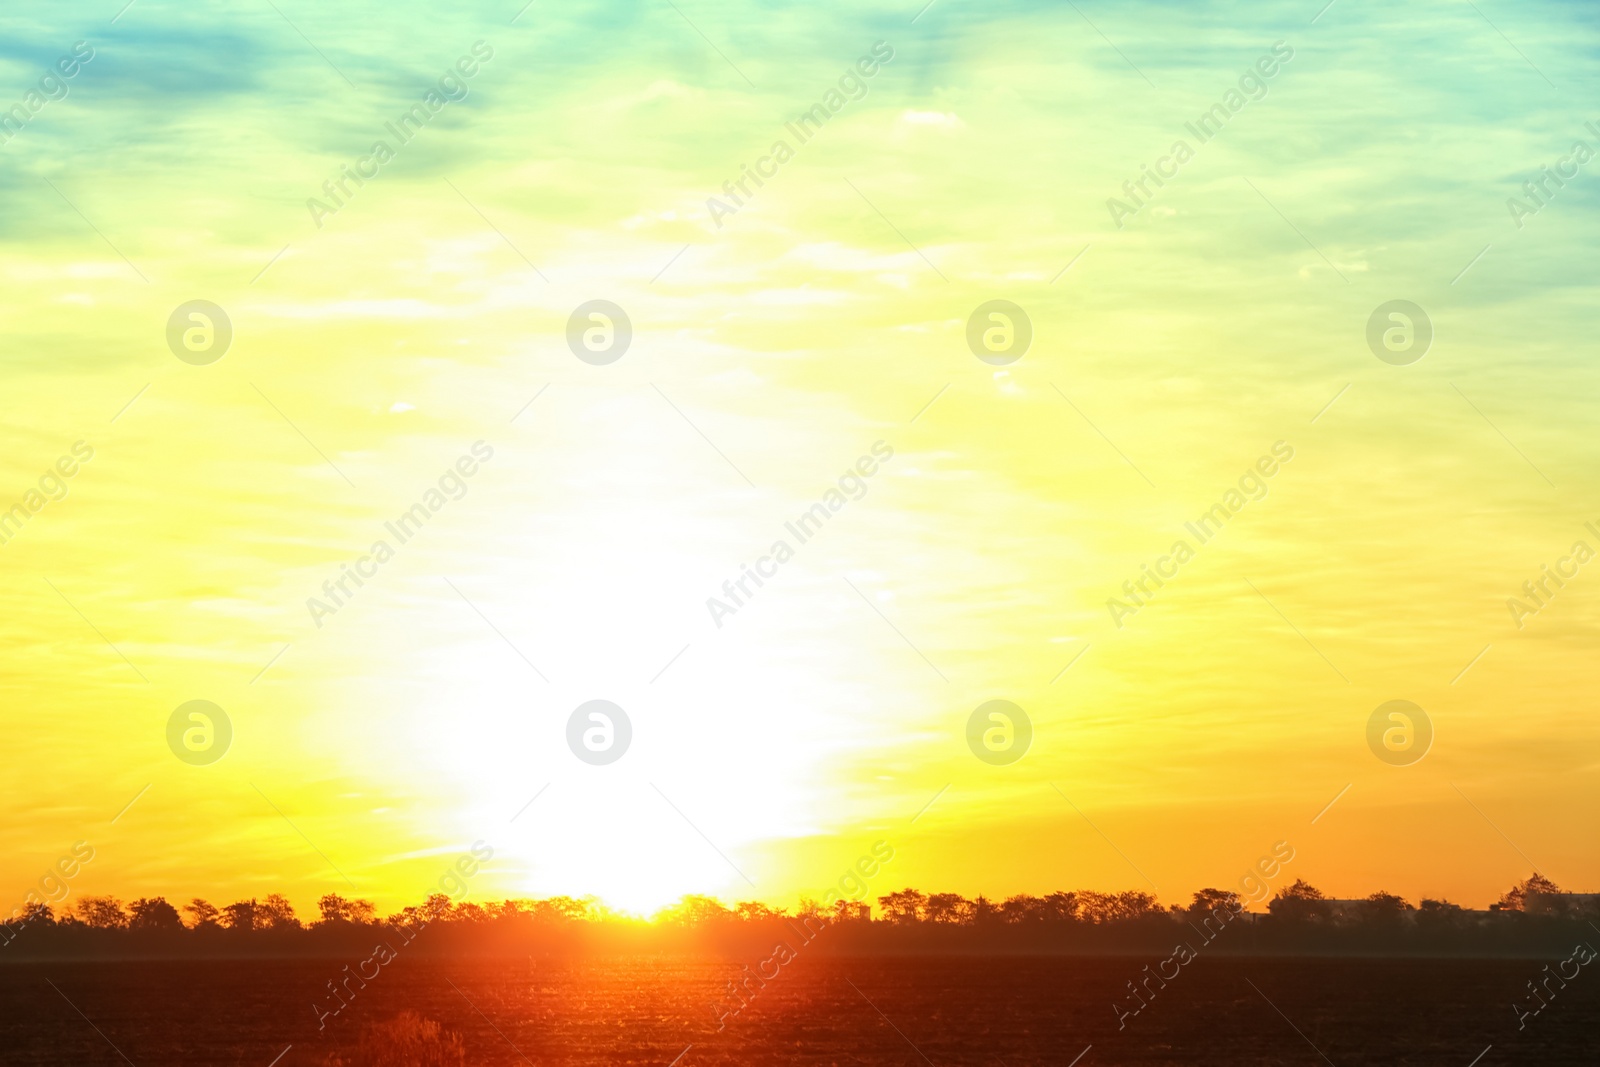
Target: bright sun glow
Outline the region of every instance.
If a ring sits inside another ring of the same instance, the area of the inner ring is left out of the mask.
[[[401,2],[379,27],[360,10],[308,5],[221,22],[192,4],[95,16],[105,49],[6,146],[14,205],[0,259],[8,317],[0,509],[22,506],[1,544],[8,805],[35,815],[0,827],[19,893],[69,842],[96,838],[80,892],[238,898],[281,889],[305,911],[334,889],[398,908],[429,891],[450,857],[477,840],[494,847],[471,898],[586,893],[646,913],[687,892],[785,905],[835,883],[880,839],[897,851],[868,893],[915,885],[976,895],[1157,884],[1165,901],[1215,882],[1342,795],[1303,846],[1304,875],[1335,895],[1385,888],[1485,902],[1529,871],[1482,815],[1567,883],[1600,882],[1600,859],[1548,811],[1593,811],[1594,661],[1575,655],[1600,618],[1588,568],[1520,615],[1507,604],[1589,533],[1592,314],[1579,295],[1592,243],[1582,173],[1526,217],[1504,201],[1586,132],[1529,69],[1494,85],[1492,139],[1478,97],[1513,38],[1533,61],[1571,45],[1556,16],[1488,32],[1470,8],[1439,8],[1459,51],[1437,65],[1378,61],[1364,46],[1411,11],[1330,12],[1275,52],[1272,18],[1220,40],[1206,5],[1166,5],[1160,37],[1129,50],[1154,90],[1066,5],[841,20],[778,15],[724,39],[738,14],[671,10],[597,47],[587,11],[438,12]],[[418,73],[438,69],[484,41],[472,87],[330,212],[308,210],[341,165],[366,158]],[[1129,213],[1109,206],[1264,54],[1269,85]],[[740,177],[883,36],[868,85],[759,185]],[[1363,732],[1374,708],[1400,698],[1427,709],[1437,744],[1405,774],[1371,754]],[[624,709],[632,739],[615,763],[593,766],[568,747],[568,717],[593,699]],[[1368,319],[1395,299],[1421,306],[1434,329],[1426,358],[1397,364],[1368,344]],[[969,716],[993,699],[1025,709],[1031,742],[1016,762],[988,763],[968,745]],[[223,708],[233,731],[220,759],[189,763],[168,744],[170,716],[195,699]],[[11,100],[37,80],[30,63],[91,32],[43,13],[17,24]],[[253,52],[196,66],[193,42],[248,32]],[[1008,363],[987,346],[999,301],[1028,346]],[[705,42],[772,74],[741,78]],[[1439,177],[1418,186],[1416,130]],[[1220,505],[1230,517],[1204,538],[1190,528]]]

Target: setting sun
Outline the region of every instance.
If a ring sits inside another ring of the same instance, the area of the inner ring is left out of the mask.
[[[9,13],[0,84],[6,355],[0,476],[0,694],[6,715],[0,973],[18,1007],[0,1035],[22,1062],[251,1063],[321,1067],[414,1063],[1078,1063],[1292,1062],[1271,1037],[1212,1028],[1246,999],[1310,1062],[1378,1062],[1352,1032],[1397,1034],[1389,1062],[1560,1062],[1596,1014],[1583,951],[1600,919],[1594,637],[1600,618],[1600,467],[1590,461],[1597,114],[1587,102],[1597,24],[1576,4],[1155,3],[470,5],[71,3]],[[205,1011],[240,1034],[152,1020],[214,987]],[[271,962],[254,987],[223,961]],[[1414,1029],[1433,1018],[1472,1049]],[[1447,989],[1449,1012],[1412,998]]]

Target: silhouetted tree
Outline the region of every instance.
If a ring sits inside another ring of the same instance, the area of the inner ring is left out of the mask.
[[[1242,911],[1244,907],[1242,899],[1237,892],[1207,887],[1194,893],[1188,910],[1188,917],[1192,920],[1198,920],[1210,916],[1219,911],[1235,913]]]
[[[191,902],[183,908],[183,912],[189,915],[191,920],[190,926],[195,929],[209,929],[219,927],[222,914],[215,906],[201,898],[192,898]]]
[[[796,917],[802,921],[809,919],[816,922],[820,916],[822,921],[827,921],[829,910],[822,902],[808,895],[802,895],[798,902],[796,910]],[[834,902],[834,911],[840,905],[847,902],[841,898]]]
[[[375,921],[376,909],[372,902],[364,900],[349,900],[331,892],[319,898],[318,905],[321,923],[328,924],[348,923],[369,924]]]
[[[452,910],[452,903],[449,897],[442,893],[429,894],[420,906],[407,906],[397,913],[391,914],[385,921],[390,925],[404,928],[413,932],[421,929],[432,922],[450,919]]]
[[[1416,917],[1418,928],[1433,936],[1441,936],[1460,929],[1465,925],[1466,917],[1463,907],[1448,901],[1425,898],[1420,901],[1417,911]]]
[[[1325,922],[1331,915],[1331,906],[1321,892],[1302,879],[1297,879],[1292,885],[1282,888],[1269,903],[1269,914],[1290,922]]]
[[[1055,891],[1043,899],[1044,914],[1047,919],[1055,921],[1076,921],[1080,918],[1081,902],[1076,892]]]
[[[76,902],[73,913],[80,922],[89,927],[104,929],[122,929],[128,926],[129,918],[120,901],[113,897],[83,897]]]
[[[723,921],[731,917],[733,913],[713,897],[695,894],[683,896],[674,904],[660,910],[654,917],[656,921],[691,927]]]
[[[1549,913],[1557,909],[1561,892],[1557,885],[1542,875],[1535,873],[1523,881],[1514,885],[1491,907],[1498,910],[1537,913]]]
[[[491,917],[489,911],[483,906],[475,902],[463,902],[455,905],[452,912],[452,918],[456,921],[471,924],[488,921]]]
[[[871,919],[871,906],[865,902],[858,902],[841,899],[835,902],[832,921],[840,923],[869,923]],[[806,929],[814,929],[814,925],[807,925]]]
[[[774,909],[760,902],[747,902],[737,904],[733,913],[736,918],[743,922],[759,922],[782,918],[785,914],[784,909]]]
[[[1125,891],[1115,895],[1114,915],[1117,920],[1130,920],[1161,913],[1161,908],[1157,899],[1154,895],[1140,891]]]
[[[1116,901],[1113,895],[1092,891],[1083,891],[1076,895],[1078,917],[1083,921],[1095,924],[1102,924],[1112,921],[1116,908]]]
[[[302,925],[295,914],[293,906],[283,895],[275,893],[269,895],[257,905],[255,918],[258,928],[272,930],[299,929]]]
[[[533,917],[544,922],[575,921],[588,917],[590,909],[589,902],[568,896],[560,896],[531,902]]]
[[[129,927],[136,930],[161,931],[171,932],[181,930],[183,926],[177,910],[162,897],[136,899],[127,907],[130,914]]]
[[[971,909],[970,903],[957,893],[935,893],[927,896],[923,908],[923,917],[926,921],[937,924],[958,923],[964,921]]]
[[[1006,899],[998,908],[1000,919],[1009,924],[1041,923],[1046,919],[1045,902],[1042,898],[1026,895],[1018,895]]]
[[[919,891],[909,888],[878,897],[878,902],[888,921],[903,924],[915,923],[922,917],[927,897]]]
[[[222,925],[228,929],[238,931],[251,931],[264,928],[258,921],[258,903],[252,899],[248,901],[241,901],[225,906],[222,910],[221,919]]]
[[[1102,924],[1135,919],[1161,910],[1156,898],[1150,894],[1137,891],[1130,891],[1114,894],[1087,891],[1077,894],[1078,914],[1085,921],[1096,924]]]
[[[1361,911],[1361,919],[1385,927],[1389,927],[1399,923],[1406,913],[1416,910],[1409,903],[1399,896],[1382,891],[1371,894],[1364,902]]]

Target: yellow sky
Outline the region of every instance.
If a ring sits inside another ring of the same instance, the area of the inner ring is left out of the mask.
[[[271,12],[226,23],[142,3],[112,25],[88,6],[34,24],[4,64],[17,98],[77,39],[95,40],[96,56],[3,150],[13,213],[0,249],[7,337],[0,506],[10,507],[80,440],[94,453],[0,550],[0,701],[7,714],[0,890],[17,897],[77,839],[97,848],[73,892],[234,898],[283,890],[304,909],[328,890],[409,903],[474,839],[495,847],[473,896],[587,894],[646,910],[688,891],[784,902],[827,885],[879,838],[897,849],[871,895],[913,884],[974,894],[1155,887],[1166,902],[1232,880],[1279,839],[1298,849],[1288,873],[1345,897],[1381,888],[1481,905],[1535,867],[1569,889],[1595,888],[1596,729],[1590,712],[1600,576],[1585,568],[1518,629],[1506,603],[1600,521],[1590,433],[1594,178],[1583,170],[1518,229],[1505,201],[1586,133],[1578,77],[1594,33],[1544,5],[1507,27],[1528,63],[1469,8],[1250,12],[1090,12],[1104,39],[1070,10],[861,9],[751,14],[685,6],[717,51],[669,8],[622,25],[596,54],[587,15],[441,16],[404,4],[371,36],[340,12],[285,8],[325,59]],[[318,229],[305,204],[480,39],[494,51],[455,101]],[[1280,40],[1295,58],[1119,230],[1105,205]],[[720,228],[705,204],[880,41],[895,57]],[[1134,615],[1107,608],[1279,441],[1294,457]],[[1368,316],[1397,298],[1421,304],[1437,334],[1420,362],[1391,366],[1366,346]],[[1423,760],[1394,767],[1367,748],[1368,717],[1392,698],[1422,706],[1435,734]],[[967,748],[968,716],[992,698],[1016,702],[1034,726],[1024,758],[993,767]],[[633,741],[616,763],[591,767],[567,748],[568,716],[594,698],[625,709]],[[968,316],[991,299],[1022,306],[1034,338],[1021,360],[994,367],[967,348]],[[596,298],[623,306],[634,330],[622,359],[591,366],[567,348],[568,317]],[[234,338],[217,362],[191,366],[167,347],[168,317],[197,298],[223,307]],[[197,698],[224,708],[234,732],[225,757],[196,767],[168,748],[173,709]],[[893,453],[805,545],[785,530],[881,440]],[[719,627],[705,603],[783,537],[795,557]],[[479,443],[481,462],[406,544],[385,530]],[[356,593],[316,620],[306,602],[384,538],[394,551]]]

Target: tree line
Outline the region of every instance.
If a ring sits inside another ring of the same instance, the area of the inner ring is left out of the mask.
[[[909,888],[878,896],[876,913],[866,901],[802,899],[793,912],[754,901],[727,905],[710,896],[688,895],[646,920],[614,911],[595,898],[510,899],[479,904],[437,893],[382,918],[372,902],[329,893],[318,900],[316,919],[304,920],[281,893],[218,906],[198,897],[179,908],[160,896],[124,902],[109,896],[85,896],[59,910],[34,902],[0,927],[0,957],[133,953],[221,955],[253,953],[299,955],[363,944],[386,931],[405,935],[406,944],[427,927],[437,932],[420,954],[528,952],[674,946],[735,948],[787,929],[808,934],[832,926],[832,948],[849,951],[1122,951],[1161,947],[1188,930],[1207,930],[1221,913],[1248,919],[1222,951],[1457,950],[1508,951],[1560,943],[1574,932],[1595,933],[1600,907],[1595,897],[1567,894],[1536,873],[1510,887],[1487,911],[1472,911],[1445,900],[1423,898],[1417,905],[1384,891],[1357,901],[1334,901],[1303,879],[1277,890],[1260,913],[1232,889],[1202,888],[1187,905],[1162,906],[1149,892],[1062,891],[1042,896],[1019,894],[1000,901]]]

